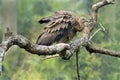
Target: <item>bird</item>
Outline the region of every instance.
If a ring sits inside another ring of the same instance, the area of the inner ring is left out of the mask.
[[[70,11],[61,10],[56,12],[53,15],[46,18],[41,18],[38,22],[41,24],[45,24],[45,26],[43,30],[43,33],[40,35],[39,36],[36,42],[36,44],[41,45],[46,45],[48,46],[53,44],[54,43],[67,43],[72,40],[74,36],[75,36],[77,32],[81,32],[84,28],[85,27],[84,23],[89,21],[88,20],[86,17],[77,17],[76,14]]]

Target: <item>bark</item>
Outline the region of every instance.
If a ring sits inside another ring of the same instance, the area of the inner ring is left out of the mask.
[[[0,45],[0,50],[1,52],[5,52],[8,51],[9,48],[14,45],[18,45],[19,47],[24,49],[32,54],[43,55],[52,55],[60,52],[65,50],[69,48],[69,45],[64,43],[56,44],[57,45],[48,46],[38,45],[31,42],[31,41],[24,37],[20,35],[17,35],[9,37],[6,41],[3,41]]]
[[[93,53],[99,53],[112,56],[119,57],[120,57],[120,52],[119,52],[112,50],[106,49],[93,45],[89,43],[86,45],[86,50],[87,48],[88,52]]]

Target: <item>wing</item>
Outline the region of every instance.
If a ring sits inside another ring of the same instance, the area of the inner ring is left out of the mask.
[[[42,24],[43,23],[47,24],[46,25],[45,29],[44,27],[44,32],[52,33],[53,32],[60,31],[58,30],[70,29],[74,26],[78,24],[77,19],[77,18],[74,13],[73,13],[69,11],[59,11],[54,14],[54,15],[47,18],[43,18],[38,22]]]
[[[46,32],[42,33],[38,38],[36,44],[41,45],[50,45],[54,43],[55,42],[65,42],[69,40],[67,40],[68,38],[67,33],[68,35],[67,31],[58,31],[56,32],[50,33]]]
[[[72,12],[66,11],[59,11],[54,14],[54,15],[47,18],[42,18],[39,22],[40,24],[45,23],[46,25],[46,27],[44,29],[43,35],[42,33],[37,40],[37,41],[36,43],[40,45],[50,45],[55,42],[68,42],[70,40],[69,37],[71,31],[74,26],[78,24],[77,19],[77,17]]]

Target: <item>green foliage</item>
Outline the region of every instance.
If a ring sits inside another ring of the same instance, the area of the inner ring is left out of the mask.
[[[9,52],[7,54],[3,63],[4,69],[4,71],[0,77],[0,80],[77,80],[76,73],[75,55],[75,53],[71,59],[66,61],[59,58],[47,59],[49,60],[41,61],[41,57],[36,55],[30,54],[23,50],[16,48],[16,49]],[[91,10],[91,6],[93,2],[97,2],[99,0],[16,0],[17,4],[17,23],[18,33],[28,37],[29,38],[34,42],[35,42],[38,36],[38,35],[42,33],[43,27],[45,25],[40,25],[38,22],[39,19],[43,17],[51,15],[54,12],[60,10],[69,10],[74,12],[78,14],[79,15],[83,15],[90,16],[87,14],[90,14]],[[120,78],[120,59],[118,58],[100,54],[89,54],[83,47],[80,54],[79,55],[79,69],[81,77],[82,80],[119,80]],[[119,44],[120,36],[119,28],[120,22],[119,16],[120,10],[119,2],[116,5],[102,8],[99,12],[98,21],[100,23],[102,23],[106,30],[106,34],[102,31],[100,31],[94,36],[92,40],[97,44],[95,45],[101,46],[105,48],[111,49],[119,51],[120,42]],[[74,40],[81,36],[80,32],[79,34],[73,39]],[[101,26],[96,26],[96,29],[93,31],[95,32]],[[0,25],[0,32],[2,31],[1,24]],[[0,38],[2,36],[1,32],[0,34]]]

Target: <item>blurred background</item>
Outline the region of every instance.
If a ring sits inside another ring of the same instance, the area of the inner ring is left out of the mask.
[[[39,18],[46,17],[51,15],[55,12],[61,10],[67,10],[71,11],[75,13],[79,16],[85,16],[89,18],[90,18],[91,8],[92,4],[97,2],[100,0],[0,0],[0,43],[4,38],[4,34],[7,26],[8,27],[9,27],[13,34],[20,34],[26,37],[35,43],[37,38],[42,32],[43,28],[46,25],[40,25],[38,22]],[[1,76],[0,75],[0,80],[77,80],[76,73],[75,55],[69,60],[65,61],[58,57],[42,61],[40,56],[31,54],[27,52],[23,49],[18,48],[20,47],[15,47],[14,49],[10,49],[7,53],[5,57],[5,59],[3,63],[3,72]],[[108,56],[100,54],[90,54],[83,48],[81,49],[81,53],[79,56],[79,71],[81,76],[81,80],[120,80],[120,58]],[[120,21],[120,2],[116,0],[116,4],[103,7],[99,12],[98,17],[98,23],[102,24],[105,28],[105,32],[101,31],[98,32],[92,39],[96,46],[97,45],[106,48],[118,51],[120,51]],[[79,32],[76,37],[72,40],[79,38],[81,34]],[[98,25],[93,32],[94,33],[97,29],[102,28]]]

